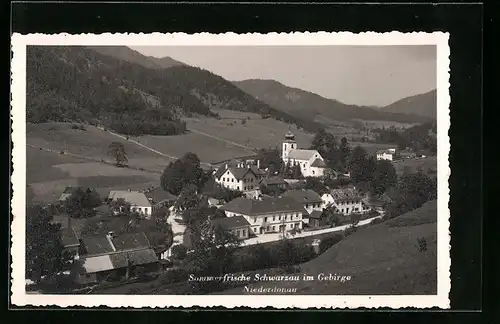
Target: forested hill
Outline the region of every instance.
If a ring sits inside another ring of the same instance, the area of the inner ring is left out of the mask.
[[[168,68],[148,68],[130,61],[99,53],[91,48],[76,46],[29,46],[27,50],[27,118],[28,122],[61,121],[86,121],[102,124],[124,134],[158,134],[164,135],[182,133],[186,128],[180,117],[194,113],[210,116],[216,116],[210,109],[216,107],[251,112],[297,124],[311,131],[317,129],[317,124],[297,118],[275,109],[245,93],[230,82],[208,71],[185,65],[179,65]]]
[[[158,58],[154,57],[146,56],[126,46],[89,46],[89,48],[101,54],[114,57],[118,59],[138,64],[144,67],[149,68],[157,69],[168,68],[175,66],[184,65],[184,63],[180,62],[169,57]]]
[[[381,111],[372,107],[351,105],[345,104],[336,100],[328,99],[314,93],[295,88],[289,87],[274,80],[253,79],[234,82],[233,83],[247,93],[277,109],[304,118],[308,118],[314,120],[316,116],[321,116],[336,120],[349,120],[353,119],[372,120],[380,120],[401,122],[416,123],[428,121],[429,118],[408,114]]]
[[[385,107],[381,108],[381,111],[390,112],[405,113],[409,113],[421,116],[432,117],[430,118],[436,119],[437,109],[437,91],[435,89],[426,93],[408,97],[404,98],[393,103]]]

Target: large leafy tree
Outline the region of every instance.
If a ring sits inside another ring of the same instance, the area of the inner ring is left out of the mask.
[[[172,163],[172,162],[165,168],[161,176],[161,184],[163,189],[175,195],[179,195],[180,193],[186,185],[194,185],[200,190],[204,187],[205,182],[209,180],[207,173],[205,173],[201,167],[199,158],[193,153],[187,153],[182,158],[178,159]]]
[[[109,146],[108,151],[108,155],[109,155],[115,159],[115,165],[121,167],[126,165],[128,161],[127,152],[126,154],[124,146],[122,143],[118,142],[112,142]]]
[[[390,161],[385,160],[377,161],[376,168],[373,177],[372,186],[372,190],[375,195],[381,195],[389,189],[397,184],[397,176],[396,171],[394,167]]]
[[[96,191],[88,189],[84,190],[78,188],[63,202],[63,207],[65,211],[70,217],[77,218],[83,218],[90,217],[95,215],[93,209],[101,204],[101,200],[99,196]]]
[[[367,176],[368,170],[367,171],[368,163],[367,152],[363,147],[357,146],[352,151],[348,161],[348,167],[351,177],[354,182],[361,182],[366,181],[369,177]]]
[[[42,206],[38,205],[27,206],[26,215],[26,277],[38,283],[44,276],[51,276],[69,269],[71,263],[72,257],[71,253],[65,251],[61,241],[60,230],[60,224],[51,224],[52,218]]]

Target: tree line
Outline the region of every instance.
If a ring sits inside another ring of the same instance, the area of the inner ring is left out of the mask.
[[[400,150],[409,148],[415,152],[426,151],[436,154],[437,152],[437,140],[436,136],[437,126],[436,122],[429,122],[422,124],[416,125],[403,130],[399,130],[393,127],[388,128],[376,129],[373,131],[377,133],[376,138],[377,142],[384,143],[396,144]]]

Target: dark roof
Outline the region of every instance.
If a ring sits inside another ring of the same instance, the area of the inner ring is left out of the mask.
[[[318,194],[314,191],[310,189],[302,189],[300,190],[290,190],[286,191],[283,195],[285,197],[290,197],[303,204],[306,203],[310,203],[321,202],[322,200],[319,194]]]
[[[80,244],[78,237],[73,229],[74,228],[63,228],[65,229],[61,229],[61,238],[62,244],[66,247],[72,246],[76,246]]]
[[[231,201],[225,205],[221,207],[221,209],[229,211],[246,215],[258,215],[270,213],[283,212],[303,212],[304,210],[303,206],[294,199],[289,197],[274,198],[270,198],[261,200],[254,200],[240,197]]]
[[[134,249],[141,248],[146,248],[150,247],[150,243],[145,234],[146,233],[123,233],[113,237],[112,241],[117,251]]]
[[[157,187],[157,188],[150,190],[145,191],[144,193],[148,199],[152,200],[152,203],[155,204],[159,203],[163,201],[174,201],[178,198],[174,195],[160,187]]]
[[[151,249],[141,249],[143,250],[130,251],[110,254],[109,256],[114,268],[123,268],[128,266],[127,257],[132,265],[140,265],[153,263],[158,262],[158,258],[155,252]]]
[[[265,178],[261,181],[266,185],[280,185],[282,184],[287,185],[287,182],[281,177],[277,176],[273,176],[271,177]]]
[[[220,167],[217,171],[214,176],[216,178],[220,178],[228,169],[234,175],[236,179],[242,179],[248,172],[252,172],[256,176],[254,169],[257,169],[255,168],[244,167],[242,168],[238,168],[230,166],[226,169],[225,165]]]
[[[75,192],[79,189],[83,191],[85,191],[90,188],[86,188],[77,186],[70,186],[66,187],[64,191],[62,192],[66,194],[71,194]]]
[[[331,189],[330,193],[335,201],[358,200],[362,200],[360,196],[355,189],[356,188],[343,188],[341,189]]]
[[[313,212],[309,214],[309,218],[320,219],[323,213],[324,212],[320,211],[314,210],[315,211],[311,211]]]
[[[83,237],[82,240],[88,255],[93,255],[104,254],[109,253],[114,251],[112,247],[107,239],[105,235],[98,235],[100,236],[94,235],[96,236],[91,236]]]
[[[326,165],[323,160],[322,160],[318,158],[319,159],[314,160],[314,161],[311,165],[311,167],[325,168],[326,166]]]
[[[239,227],[250,226],[250,223],[242,216],[234,216],[232,217],[220,218],[212,219],[211,221],[212,225],[216,226],[220,226],[226,229],[238,228]]]

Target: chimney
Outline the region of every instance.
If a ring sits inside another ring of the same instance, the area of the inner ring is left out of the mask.
[[[131,189],[127,189],[129,193],[130,191],[131,193]]]
[[[257,162],[257,169],[260,169],[260,159],[258,159]]]
[[[228,169],[228,164],[225,164],[225,169]]]

